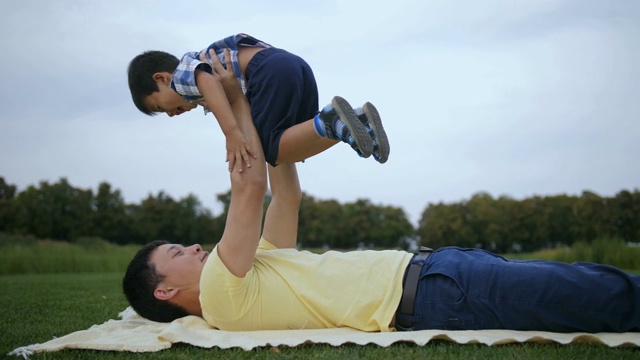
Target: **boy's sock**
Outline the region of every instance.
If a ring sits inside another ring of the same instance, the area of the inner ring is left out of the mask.
[[[354,109],[354,111],[367,130],[372,139],[373,145],[372,153],[375,160],[382,164],[387,162],[390,151],[389,142],[383,127],[380,116],[376,108],[369,101],[361,107]]]
[[[325,123],[325,121],[321,115],[323,112],[327,113],[334,109],[329,105],[328,105],[320,111],[314,118],[314,129],[317,135],[331,139],[336,140],[342,140],[338,138],[333,129],[334,127],[334,122],[326,121],[329,123]],[[341,125],[343,125],[342,121],[336,117],[335,122],[339,121]]]
[[[337,96],[332,99],[332,103],[321,110],[314,118],[314,129],[319,136],[348,143],[361,157],[369,157],[373,149],[373,144],[372,139],[363,123],[359,119],[347,101]]]

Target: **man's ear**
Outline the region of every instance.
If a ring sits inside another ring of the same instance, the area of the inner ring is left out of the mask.
[[[164,84],[169,84],[171,80],[171,76],[169,73],[165,72],[157,72],[152,75],[153,80]]]
[[[177,295],[179,291],[177,288],[169,289],[158,288],[154,290],[154,296],[156,299],[165,301],[170,299]]]

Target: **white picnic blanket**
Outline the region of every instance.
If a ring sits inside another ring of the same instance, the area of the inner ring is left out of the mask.
[[[64,349],[87,349],[138,352],[153,352],[169,348],[175,343],[185,343],[204,348],[216,347],[222,349],[238,347],[246,350],[266,346],[287,346],[292,347],[309,343],[319,343],[337,346],[348,343],[360,345],[373,344],[385,347],[397,342],[412,342],[421,346],[433,340],[446,340],[462,344],[477,344],[494,345],[525,342],[550,342],[562,344],[581,343],[595,343],[612,347],[623,346],[640,347],[640,333],[559,333],[532,331],[491,330],[471,331],[456,331],[428,330],[408,332],[396,332],[376,333],[359,331],[349,328],[310,330],[259,331],[231,332],[212,329],[201,317],[191,316],[178,319],[170,323],[158,323],[140,317],[130,307],[120,314],[120,320],[113,320],[42,343],[17,348],[8,354],[26,357],[35,352],[57,351]]]

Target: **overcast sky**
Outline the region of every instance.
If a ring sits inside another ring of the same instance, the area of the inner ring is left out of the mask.
[[[520,199],[536,195],[581,194],[585,189],[606,196],[640,188],[640,1],[560,0],[440,0],[191,1],[176,9],[176,1],[128,1],[10,0],[0,3],[3,19],[0,23],[0,75],[4,85],[0,89],[0,174],[20,191],[43,180],[54,182],[65,176],[74,187],[95,189],[104,180],[121,191],[127,203],[136,202],[161,190],[178,199],[193,193],[216,215],[221,211],[215,195],[230,189],[224,150],[224,138],[214,117],[197,110],[176,118],[144,116],[132,105],[125,72],[129,61],[143,50],[165,50],[180,57],[184,52],[198,50],[227,35],[243,32],[304,57],[315,71],[322,106],[339,94],[356,106],[371,100],[380,111],[391,143],[391,157],[385,165],[357,157],[346,144],[338,145],[298,166],[303,191],[317,198],[350,202],[363,197],[378,205],[401,206],[415,224],[428,203],[462,201],[481,191]]]

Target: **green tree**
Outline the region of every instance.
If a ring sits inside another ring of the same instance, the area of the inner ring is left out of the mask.
[[[494,251],[506,248],[510,245],[510,241],[506,237],[503,231],[506,220],[504,210],[500,207],[498,202],[494,200],[490,194],[482,192],[474,195],[466,204],[467,215],[465,218],[475,241],[475,246],[490,249]]]
[[[390,248],[403,247],[401,240],[407,237],[414,237],[415,229],[408,219],[404,210],[398,207],[386,206],[376,206],[374,215],[379,220],[374,222],[370,236],[370,242],[377,247]]]
[[[469,234],[469,229],[465,223],[465,218],[468,214],[464,205],[460,203],[455,203],[448,205],[442,202],[437,204],[429,204],[422,214],[417,231],[417,234],[420,239],[420,244],[434,248],[452,245],[463,246],[475,246],[475,238]]]
[[[315,198],[307,194],[303,193],[302,201],[300,206],[299,221],[298,242],[300,246],[312,248],[321,248],[325,246],[335,247],[342,235],[338,226],[343,216],[343,208],[341,204],[334,200],[324,200],[316,201]]]
[[[39,238],[49,238],[59,240],[70,240],[91,234],[92,201],[93,197],[91,190],[77,189],[70,185],[66,178],[61,178],[59,182],[51,185],[46,181],[41,181],[38,188],[30,186],[24,191],[19,193],[15,200],[16,229],[20,232],[26,234],[32,234]]]
[[[578,199],[573,203],[573,212],[578,230],[577,236],[581,241],[590,242],[594,240],[599,236],[612,235],[615,230],[611,225],[611,209],[607,204],[607,200],[595,193],[588,191],[584,191]]]
[[[354,202],[342,205],[334,200],[317,201],[311,196],[303,194],[300,211],[299,230],[299,243],[306,247],[313,247],[318,248],[326,246],[343,249],[354,248],[360,245],[390,248],[398,247],[401,239],[414,235],[414,230],[405,213],[402,209],[389,206],[377,206],[365,199],[360,199]]]
[[[12,205],[16,192],[16,186],[9,184],[5,181],[4,177],[0,177],[0,232],[3,232],[12,230],[14,222],[12,211]]]
[[[538,234],[541,227],[540,219],[536,214],[538,210],[538,198],[531,198],[520,201],[505,197],[501,197],[502,205],[508,215],[508,219],[504,225],[504,235],[508,242],[508,247],[500,247],[498,251],[532,251],[537,248],[534,244],[539,236]]]
[[[135,242],[144,243],[157,239],[188,245],[199,243],[209,244],[219,241],[224,227],[224,214],[220,217],[214,218],[209,210],[203,207],[198,198],[191,194],[184,198],[177,201],[162,191],[155,196],[149,194],[147,198],[142,201],[140,205],[132,205],[127,207],[127,213],[131,216],[134,230],[132,238]]]
[[[99,185],[97,193],[93,201],[93,227],[91,235],[103,238],[113,242],[123,244],[131,242],[131,220],[126,211],[127,207],[119,190],[112,190],[110,184],[102,181]]]
[[[575,215],[574,217],[573,209],[576,198],[565,195],[558,195],[544,198],[542,203],[545,228],[545,242],[540,247],[547,247],[559,245],[571,245],[579,238],[578,234],[579,232]]]
[[[175,205],[175,200],[170,196],[161,191],[155,196],[149,194],[147,198],[143,200],[139,206],[131,207],[129,210],[132,216],[137,239],[142,242],[147,242],[158,239],[166,240],[172,242],[179,242],[174,232],[174,223],[172,217],[173,209]]]
[[[176,203],[173,209],[173,216],[175,237],[179,239],[180,243],[188,245],[196,243],[210,243],[217,242],[222,234],[215,232],[215,221],[211,215],[210,211],[204,208],[196,196],[191,194]]]
[[[636,189],[633,193],[627,190],[623,190],[618,193],[612,201],[615,214],[615,223],[616,235],[628,242],[640,242],[640,194]]]
[[[373,233],[375,222],[379,220],[375,210],[371,203],[366,199],[359,199],[352,203],[348,203],[343,206],[343,216],[337,224],[339,229],[341,230],[339,238],[335,239],[335,247],[346,249],[357,247],[361,244],[367,244]]]

